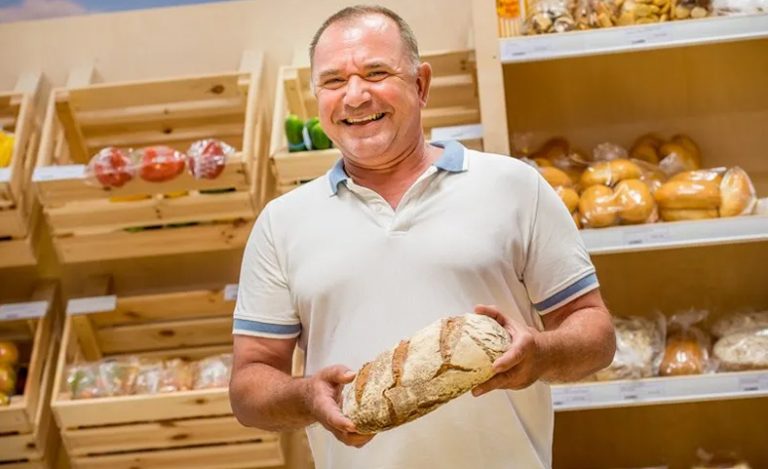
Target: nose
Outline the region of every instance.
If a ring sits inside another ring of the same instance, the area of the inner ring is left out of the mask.
[[[367,81],[357,75],[351,75],[348,80],[346,85],[346,89],[344,97],[344,103],[346,107],[357,108],[367,103],[370,99],[370,95],[367,86]]]

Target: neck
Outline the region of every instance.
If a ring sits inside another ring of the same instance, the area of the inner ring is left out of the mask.
[[[395,209],[405,193],[419,176],[441,155],[442,149],[428,145],[424,140],[422,136],[415,145],[393,158],[378,166],[369,167],[359,165],[349,159],[344,158],[344,166],[345,170],[355,183],[373,190],[383,197]]]

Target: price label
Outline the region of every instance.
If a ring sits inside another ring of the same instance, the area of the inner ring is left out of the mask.
[[[7,304],[0,306],[0,321],[4,321],[39,318],[44,317],[48,309],[48,301],[35,301],[33,302],[28,302]]]
[[[237,301],[238,290],[239,284],[227,284],[224,289],[224,301]]]
[[[739,389],[743,392],[747,392],[768,391],[768,374],[762,374],[760,375],[755,375],[743,377],[739,377]]]
[[[55,166],[36,168],[33,174],[33,181],[37,182],[83,178],[85,174],[85,165],[73,165]]]
[[[572,387],[556,387],[552,388],[552,400],[554,409],[580,406],[591,403],[593,401],[592,390],[588,388]]]
[[[619,386],[619,394],[622,399],[626,401],[631,401],[654,400],[664,397],[666,394],[665,389],[662,383],[654,382],[627,382],[629,383],[624,383]]]
[[[482,124],[474,124],[468,125],[434,128],[431,130],[431,141],[448,140],[463,140],[478,139],[483,137],[483,128]]]
[[[670,38],[670,33],[668,27],[661,25],[651,25],[653,26],[648,26],[628,28],[625,32],[625,39],[627,44],[634,46],[639,45],[654,44],[668,41]]]
[[[502,41],[500,48],[501,61],[519,61],[549,56],[554,50],[552,44],[545,38],[541,37],[529,38]]]
[[[12,171],[11,173],[11,168],[0,168],[0,183],[5,183],[10,182]]]
[[[642,245],[653,244],[669,240],[671,235],[669,228],[663,227],[648,227],[635,230],[628,231],[624,233],[624,242],[628,245]]]
[[[104,296],[92,297],[73,299],[68,301],[66,313],[69,315],[78,315],[114,311],[116,308],[116,295],[106,295]]]

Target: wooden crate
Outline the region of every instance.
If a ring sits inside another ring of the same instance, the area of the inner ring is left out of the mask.
[[[23,395],[12,396],[10,404],[0,408],[0,467],[25,469],[61,467],[55,464],[60,442],[49,403],[52,390],[58,345],[55,323],[56,287],[54,283],[44,283],[37,287],[28,302],[2,304],[0,308],[0,340],[11,340],[20,347],[21,363],[28,363],[28,373]]]
[[[310,67],[289,66],[279,69],[272,124],[273,132],[270,145],[270,157],[272,173],[275,179],[276,192],[281,195],[302,183],[320,176],[326,172],[341,155],[339,150],[334,148],[320,151],[289,152],[284,130],[285,117],[289,114],[295,114],[304,120],[317,115],[317,102],[310,88]],[[480,123],[480,117],[476,78],[476,71],[473,51],[469,50],[453,51],[422,54],[422,60],[432,65],[433,77],[427,106],[422,115],[422,122],[428,139],[434,129]],[[478,139],[462,141],[468,147],[482,149],[482,142]]]
[[[0,267],[11,267],[35,264],[33,233],[37,225],[39,207],[33,195],[30,182],[39,134],[35,118],[34,101],[40,81],[40,74],[21,74],[14,91],[0,93],[0,128],[14,134],[15,140],[11,162],[7,168],[0,168]]]
[[[231,334],[234,297],[227,289],[216,288],[129,296],[106,296],[83,300],[71,300],[68,305],[56,375],[56,387],[52,405],[73,468],[242,468],[279,466],[285,463],[285,438],[279,434],[242,427],[233,416],[226,388],[184,391],[151,395],[135,395],[86,399],[71,399],[66,385],[66,369],[71,364],[124,355],[159,358],[182,358],[193,360],[231,351]],[[103,293],[109,289],[103,279],[88,290],[90,295]],[[92,311],[88,314],[72,314],[79,310]]]
[[[71,74],[69,86],[53,90],[50,97],[33,181],[49,224],[58,256],[64,263],[219,250],[244,247],[252,223],[263,203],[262,182],[267,173],[266,150],[269,142],[268,111],[261,75],[262,59],[260,54],[245,54],[239,71],[201,76],[111,84],[89,84],[92,73]],[[192,142],[206,138],[222,139],[238,151],[229,157],[224,171],[215,180],[198,180],[186,171],[172,180],[160,183],[146,182],[137,177],[120,188],[105,189],[96,183],[88,183],[85,173],[86,165],[92,156],[105,147],[138,148],[154,145],[167,145],[184,152]],[[137,196],[140,200],[117,202],[112,197]]]

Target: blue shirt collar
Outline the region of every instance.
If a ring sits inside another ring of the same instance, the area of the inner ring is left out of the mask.
[[[436,141],[430,143],[445,150],[439,159],[432,164],[437,168],[449,172],[456,173],[465,171],[468,169],[465,163],[465,147],[457,141]],[[336,195],[338,191],[338,186],[349,178],[344,169],[343,162],[343,158],[339,158],[329,172],[328,176],[330,184],[331,194]]]

